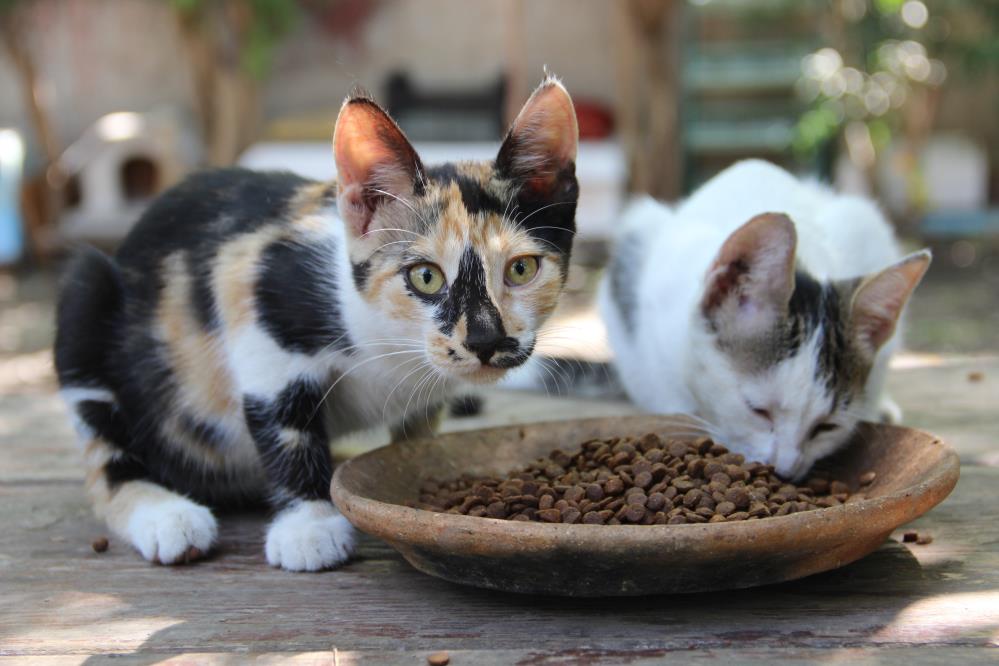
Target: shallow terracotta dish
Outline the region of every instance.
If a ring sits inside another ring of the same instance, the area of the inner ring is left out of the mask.
[[[404,501],[416,499],[420,483],[428,478],[450,478],[463,474],[505,473],[557,448],[572,450],[591,437],[639,436],[652,431],[667,436],[681,428],[674,417],[632,416],[524,425],[458,433],[385,447],[357,457],[338,468],[332,482],[332,500],[356,527],[391,544],[419,571],[459,583],[514,592],[575,596],[607,596],[686,592],[748,587],[794,579],[843,566],[875,550],[895,528],[918,517],[943,500],[956,484],[960,470],[957,455],[933,435],[907,428],[862,424],[852,445],[827,466],[848,483],[871,469],[878,475],[866,492],[869,499],[836,507],[752,521],[664,526],[611,526],[528,523],[432,512],[405,507]]]

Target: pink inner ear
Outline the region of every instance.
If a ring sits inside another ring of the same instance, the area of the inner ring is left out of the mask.
[[[893,334],[900,315],[912,292],[918,284],[930,264],[930,256],[927,251],[908,256],[897,264],[886,269],[863,282],[858,288],[854,296],[851,309],[855,334],[861,342],[867,345],[872,354],[890,339]]]
[[[508,140],[516,147],[511,158],[513,171],[526,179],[526,186],[532,189],[542,191],[553,186],[560,170],[575,160],[578,146],[578,126],[572,101],[565,89],[555,81],[548,81],[532,94],[512,124]]]
[[[706,313],[720,307],[732,294],[738,294],[740,306],[759,305],[761,312],[770,306],[784,307],[793,290],[794,262],[796,243],[796,235],[793,224],[787,216],[768,212],[755,217],[731,234],[720,250],[709,271],[708,287],[702,306]]]
[[[366,233],[374,217],[373,192],[382,191],[389,197],[404,199],[412,196],[416,177],[421,168],[418,156],[393,120],[370,100],[361,98],[347,101],[340,111],[334,134],[334,155],[337,165],[339,190],[338,199],[341,215],[357,236]]]
[[[737,290],[741,281],[745,278],[748,271],[748,266],[745,261],[739,259],[725,264],[717,264],[712,274],[710,285],[703,304],[705,310],[710,311],[719,307],[726,298]],[[744,298],[740,298],[740,305],[744,304]]]
[[[367,184],[380,172],[396,169],[404,173],[413,167],[407,163],[415,154],[407,141],[393,121],[372,103],[366,100],[359,100],[346,103],[339,115],[334,135],[334,154],[338,171],[338,179],[341,185]]]

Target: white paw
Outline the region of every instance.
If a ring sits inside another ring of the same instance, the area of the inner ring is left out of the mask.
[[[179,498],[147,503],[137,507],[129,518],[127,525],[128,536],[131,542],[147,560],[168,564],[173,564],[198,559],[210,551],[215,542],[218,530],[216,520],[208,509],[185,498]]]
[[[354,529],[329,501],[303,501],[279,513],[268,530],[265,549],[268,564],[291,571],[317,571],[334,567],[349,558],[354,546]]]

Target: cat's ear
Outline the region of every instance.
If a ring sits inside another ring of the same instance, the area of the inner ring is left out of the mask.
[[[909,255],[897,263],[863,280],[856,289],[851,302],[850,313],[851,329],[856,341],[865,352],[872,356],[894,333],[897,322],[906,303],[931,263],[931,254],[928,249]]]
[[[563,85],[554,77],[549,75],[533,93],[514,120],[501,146],[496,161],[497,172],[503,177],[520,182],[522,191],[538,199],[558,198],[576,188],[575,173],[575,162],[578,144],[578,125],[572,100]]]
[[[785,315],[794,287],[794,271],[797,236],[794,225],[786,215],[775,213],[765,213],[755,217],[732,233],[725,242],[708,270],[704,295],[701,304],[702,312],[718,331],[729,336],[755,335],[766,331]]]
[[[361,236],[368,231],[378,207],[388,202],[400,199],[404,202],[413,196],[422,184],[423,166],[416,152],[396,123],[373,101],[362,93],[351,95],[344,103],[337,119],[333,141],[334,153],[337,169],[339,213],[347,223],[348,230],[356,236]]]

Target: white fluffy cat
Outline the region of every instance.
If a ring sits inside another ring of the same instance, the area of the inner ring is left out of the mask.
[[[888,360],[895,346],[895,328],[902,309],[931,262],[928,250],[902,258],[890,225],[872,202],[798,179],[772,164],[756,160],[737,163],[711,180],[674,209],[650,199],[635,201],[624,214],[624,228],[599,298],[622,383],[633,402],[652,413],[695,413],[717,439],[750,459],[770,463],[784,478],[801,479],[816,461],[845,444],[859,419],[899,418],[899,410],[882,391]]]

